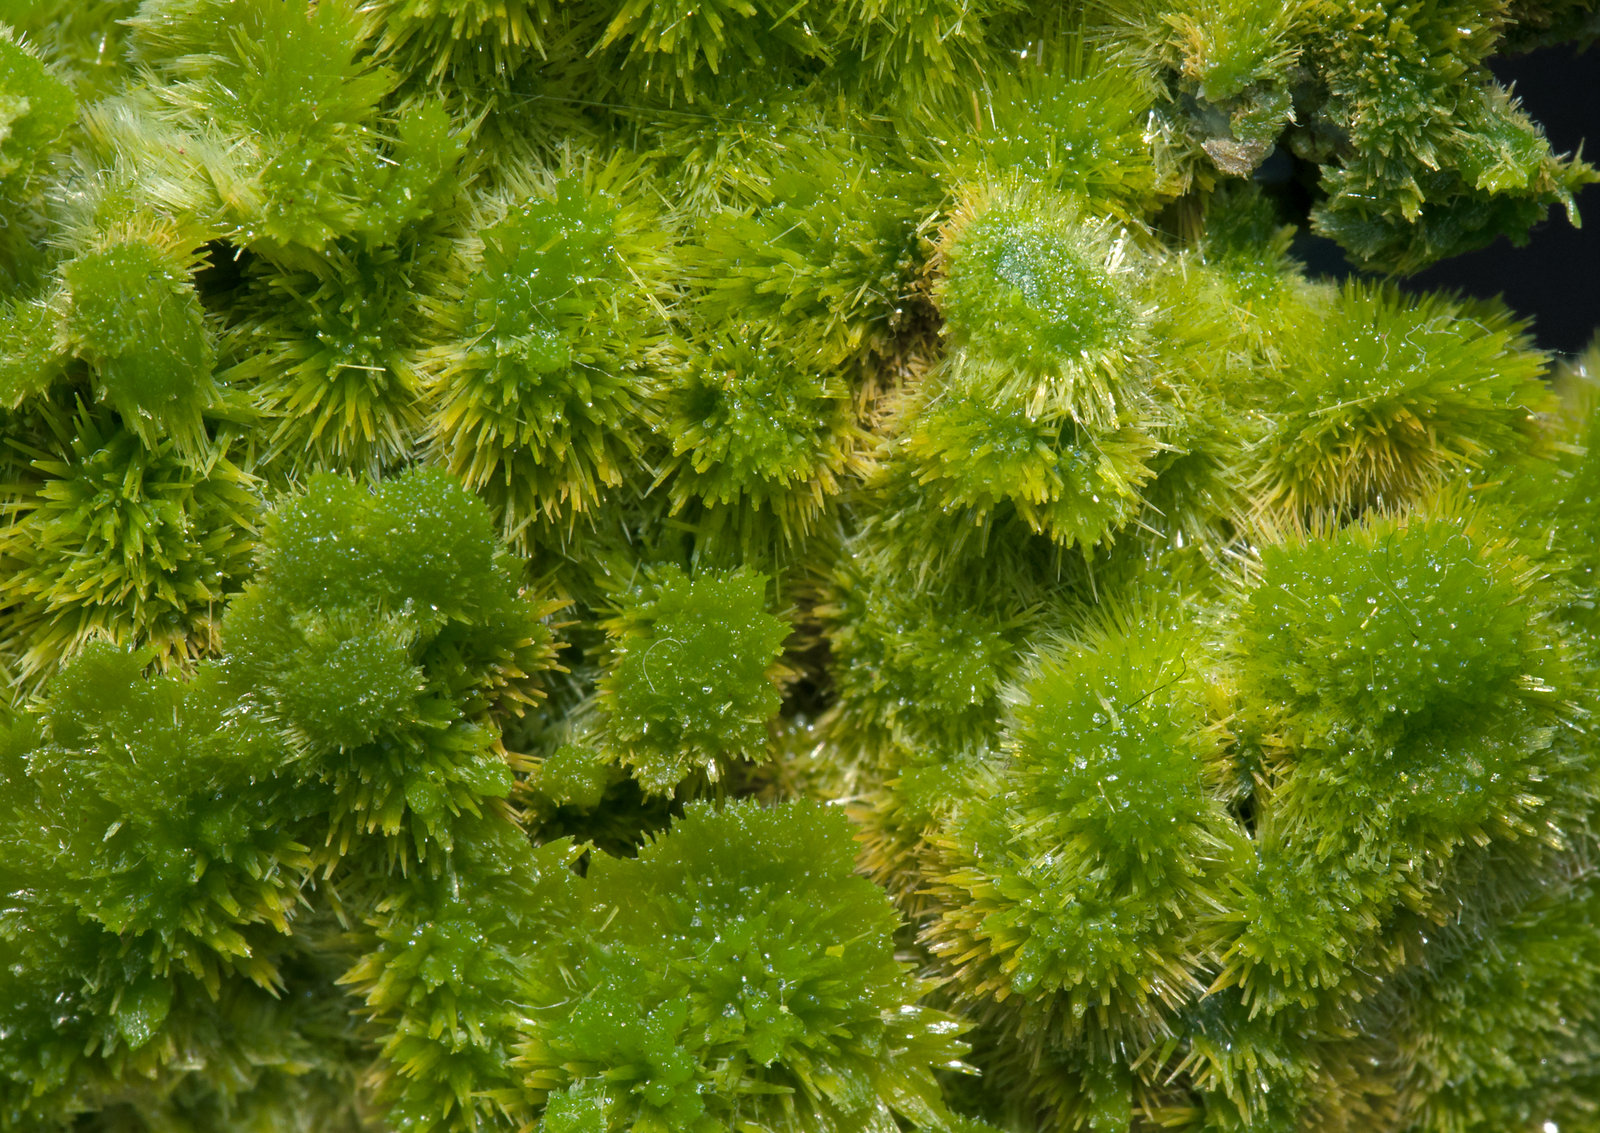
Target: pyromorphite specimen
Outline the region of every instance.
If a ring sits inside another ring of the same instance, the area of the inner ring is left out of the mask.
[[[1597,176],[1557,152],[1487,65],[1497,52],[1595,37],[1589,0],[220,0],[7,0],[0,33],[0,1133],[1201,1133],[1593,1133],[1600,1078],[1599,822],[1600,354],[1555,361],[1504,304],[1427,294],[1370,274],[1341,285],[1310,275],[1293,253],[1308,230],[1334,238],[1359,269],[1399,273],[1528,229]]]

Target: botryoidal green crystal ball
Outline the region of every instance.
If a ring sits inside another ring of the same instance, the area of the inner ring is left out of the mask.
[[[0,1133],[1600,1133],[1600,353],[1553,359],[1504,305],[1403,289],[1395,277],[1530,228],[1600,174],[1552,148],[1486,60],[1600,35],[1592,0],[0,0]],[[1342,284],[1311,276],[1290,251],[1304,229],[1336,242],[1359,271]]]

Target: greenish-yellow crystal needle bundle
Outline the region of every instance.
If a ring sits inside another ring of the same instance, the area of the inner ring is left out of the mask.
[[[1556,154],[1486,60],[1600,35],[1592,0],[0,0],[0,1133],[1597,1133],[1600,1107],[1600,354],[1552,360],[1504,305],[1404,291],[1393,277],[1528,229],[1598,176],[1577,156]],[[1342,285],[1309,275],[1291,252],[1298,225],[1334,240],[1361,271]]]

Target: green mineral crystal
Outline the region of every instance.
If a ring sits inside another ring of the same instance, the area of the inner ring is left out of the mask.
[[[1504,304],[1407,291],[1394,277],[1527,229],[1599,177],[1579,156],[1559,155],[1486,63],[1497,55],[1600,36],[1591,0],[11,0],[0,4],[0,1133],[1370,1133],[1570,1133],[1600,1130],[1600,456],[1600,352],[1553,359]],[[1333,239],[1359,271],[1342,284],[1314,276],[1291,254],[1302,231]]]

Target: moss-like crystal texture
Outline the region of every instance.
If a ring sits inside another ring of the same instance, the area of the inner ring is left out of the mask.
[[[1600,615],[1600,351],[1555,359],[1505,304],[1427,293],[1398,277],[1535,225],[1598,177],[1579,156],[1558,154],[1489,65],[1498,55],[1600,36],[1592,0],[68,0],[0,4],[0,1133],[1593,1133],[1600,1087]],[[1308,233],[1333,239],[1357,271],[1334,282],[1296,258]]]
[[[608,744],[647,792],[668,792],[694,772],[716,781],[728,760],[759,758],[765,745],[767,723],[781,706],[773,671],[790,627],[765,609],[766,578],[742,568],[729,572],[701,572],[691,579],[675,568],[664,568],[612,619],[615,660],[599,684]]]

